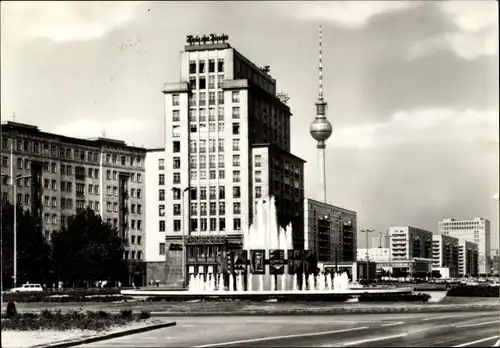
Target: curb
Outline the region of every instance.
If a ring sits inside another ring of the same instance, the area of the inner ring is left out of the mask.
[[[434,313],[439,312],[444,313],[448,312],[465,311],[473,312],[476,311],[493,310],[498,311],[498,308],[493,308],[490,306],[461,307],[449,308],[437,307],[403,308],[390,308],[350,310],[324,311],[309,311],[305,310],[289,311],[276,311],[254,310],[245,312],[241,311],[237,312],[227,312],[229,311],[218,312],[151,312],[151,317],[193,317],[216,316],[293,316],[324,315],[347,315],[370,314],[404,313]]]
[[[70,341],[40,345],[33,346],[32,348],[63,348],[75,346],[85,344],[93,343],[105,340],[112,339],[145,332],[172,326],[176,326],[176,321],[172,322],[157,324],[134,329],[128,330],[107,334],[101,336],[97,336],[78,339]]]

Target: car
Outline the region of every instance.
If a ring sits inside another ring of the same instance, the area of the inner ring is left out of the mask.
[[[25,292],[42,292],[43,290],[42,286],[39,284],[32,284],[26,283],[28,284],[25,284],[20,287],[18,287],[10,289],[10,292],[14,293]]]

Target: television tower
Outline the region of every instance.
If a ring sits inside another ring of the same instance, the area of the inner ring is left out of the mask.
[[[316,116],[310,127],[310,134],[317,142],[317,148],[319,163],[320,181],[324,203],[326,203],[326,177],[325,154],[325,150],[326,146],[325,141],[332,135],[332,126],[326,117],[327,104],[323,98],[323,78],[322,55],[322,27],[320,24],[319,29],[319,86],[318,101],[315,103],[316,107]]]

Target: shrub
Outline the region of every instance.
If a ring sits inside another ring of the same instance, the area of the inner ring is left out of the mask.
[[[132,316],[132,310],[128,309],[124,309],[120,311],[120,314],[121,318],[126,319],[131,318]]]
[[[460,286],[449,289],[446,296],[467,297],[500,297],[500,287],[473,286]]]
[[[151,313],[148,311],[141,311],[138,318],[140,320],[145,320],[150,318],[151,317]]]
[[[426,302],[432,297],[428,294],[421,293],[415,294],[409,294],[387,293],[367,293],[365,292],[359,296],[358,300],[361,302],[399,302],[403,301],[408,302],[419,302],[417,301]]]
[[[6,311],[7,317],[8,319],[15,317],[17,314],[17,310],[14,301],[10,300],[9,299]]]

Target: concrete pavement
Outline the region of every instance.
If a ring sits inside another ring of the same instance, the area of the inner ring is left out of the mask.
[[[299,346],[332,347],[352,346],[361,347],[399,347],[403,346],[438,347],[481,347],[498,345],[500,321],[498,310],[478,312],[391,314],[351,315],[290,316],[176,317],[177,326],[141,334],[133,335],[92,344],[79,346],[84,348],[95,347],[200,347],[294,347]]]

